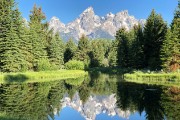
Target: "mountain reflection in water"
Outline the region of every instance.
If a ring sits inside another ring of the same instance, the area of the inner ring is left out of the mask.
[[[67,114],[69,119],[73,119],[75,118],[74,114],[79,115],[79,119],[93,120],[100,119],[110,118],[115,120],[138,119],[145,120],[143,119],[154,120],[161,120],[165,119],[170,120],[180,120],[180,88],[174,87],[170,87],[157,85],[137,84],[123,81],[120,77],[115,75],[99,74],[92,74],[86,77],[72,80],[57,81],[41,83],[34,83],[12,84],[0,84],[0,120],[57,120],[61,119],[66,118]]]

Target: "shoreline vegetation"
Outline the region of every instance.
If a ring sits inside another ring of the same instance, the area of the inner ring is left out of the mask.
[[[179,86],[180,88],[180,72],[170,72],[168,73],[160,71],[141,70],[139,70],[139,71],[128,68],[129,69],[112,68],[100,68],[96,67],[98,68],[94,68],[87,70],[91,73],[98,72],[113,75],[122,75],[124,80],[128,82],[133,82],[137,83],[150,84],[164,85],[169,86]]]
[[[148,72],[136,71],[132,73],[128,73],[124,74],[124,79],[129,82],[141,83],[146,84],[156,84],[160,85],[173,86],[179,86],[180,88],[180,73],[176,72],[167,73],[161,72],[163,73],[153,72]]]
[[[86,70],[88,71],[82,70],[67,70],[47,71],[43,71],[35,72],[31,71],[27,72],[9,73],[0,73],[0,84],[17,83],[24,83],[43,82],[48,82],[60,80],[70,80],[72,81],[74,79],[84,78],[88,73],[92,73],[91,74],[99,72],[100,73],[112,75],[122,75],[122,77],[125,81],[130,82],[140,83],[147,84],[156,84],[161,85],[176,86],[180,86],[180,73],[178,72],[172,72],[168,73],[157,71],[152,71],[144,70],[138,71],[130,69],[111,68],[105,67],[95,67],[97,68],[93,68]]]
[[[56,71],[45,71],[35,72],[31,71],[27,72],[9,73],[0,73],[0,84],[7,83],[24,83],[41,82],[48,82],[52,81],[59,80],[75,79],[83,77],[88,74],[86,71],[80,70],[58,70]]]

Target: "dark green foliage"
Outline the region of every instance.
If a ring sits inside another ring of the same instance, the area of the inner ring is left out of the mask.
[[[128,35],[125,29],[123,28],[122,28],[118,30],[116,34],[116,39],[118,42],[118,52],[117,56],[118,60],[118,65],[123,68],[130,66],[128,65],[129,63],[129,55],[128,57],[129,51],[129,46],[128,39]]]
[[[163,62],[162,67],[166,70],[173,71],[177,71],[175,70],[180,69],[180,1],[178,4],[178,7],[175,13],[173,21],[171,25],[171,29],[167,32],[165,39],[165,42],[164,40],[163,45],[161,51],[161,59]]]
[[[152,11],[146,22],[144,30],[144,47],[145,63],[145,67],[147,67],[151,69],[159,69],[161,68],[160,51],[162,44],[165,38],[165,36],[167,32],[167,26],[165,22],[163,20],[161,16],[162,15],[156,14],[156,13],[153,9]]]
[[[161,51],[161,59],[163,64],[162,65],[163,68],[167,70],[169,69],[170,63],[172,59],[172,52],[171,54],[172,50],[173,44],[170,43],[172,42],[171,37],[172,35],[170,34],[172,34],[170,30],[169,29],[166,35],[165,40],[163,43],[163,45]]]
[[[167,32],[167,24],[165,23],[160,15],[156,14],[154,10],[153,10],[150,15],[146,22],[144,29],[139,25],[135,25],[133,29],[129,31],[127,31],[123,28],[117,31],[116,36],[116,40],[118,41],[117,56],[117,61],[118,65],[122,68],[133,68],[138,69],[149,68],[154,70],[156,69],[160,69],[161,67],[162,62],[160,58],[160,53],[165,36]],[[116,60],[111,54],[111,59]],[[110,53],[115,55],[115,52]]]
[[[68,40],[65,46],[64,59],[64,61],[65,63],[69,61],[69,60],[73,60],[71,59],[75,56],[75,52],[77,48],[77,47],[71,38],[69,41]]]
[[[64,62],[63,63],[64,55],[63,57],[64,49],[64,45],[58,33],[56,33],[54,37],[52,39],[49,44],[48,51],[49,59],[52,65],[53,64],[54,64],[60,68],[61,68]]]
[[[137,27],[135,24],[133,31],[132,29],[133,35],[133,39],[134,39],[130,48],[130,54],[131,58],[130,59],[131,63],[131,67],[138,69],[142,69],[144,66],[144,50],[143,52],[144,46],[143,31],[141,25],[137,25]]]

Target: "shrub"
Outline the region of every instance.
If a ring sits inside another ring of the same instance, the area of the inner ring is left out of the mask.
[[[42,59],[38,61],[37,66],[37,71],[44,71],[51,70],[51,65],[48,59]]]
[[[65,64],[65,69],[72,70],[83,70],[84,68],[85,67],[83,62],[75,60],[71,60]]]

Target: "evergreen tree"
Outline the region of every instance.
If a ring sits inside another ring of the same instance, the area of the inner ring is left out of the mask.
[[[50,41],[49,46],[49,53],[48,53],[49,55],[49,59],[52,64],[54,64],[60,68],[63,64],[64,62],[63,63],[64,55],[63,57],[64,50],[64,46],[63,42],[60,37],[59,34],[60,33],[56,33],[53,39]]]
[[[105,50],[103,49],[103,45],[101,41],[99,40],[93,40],[91,43],[91,49],[92,47],[90,54],[89,53],[91,61],[90,63],[90,67],[97,67],[102,66],[102,62],[105,56]]]
[[[122,28],[118,30],[116,34],[116,39],[118,42],[118,52],[117,56],[118,60],[118,66],[123,67],[121,68],[128,67],[129,60],[129,56],[127,55],[129,55],[128,51],[129,53],[128,49],[129,51],[128,40],[127,33],[125,29],[123,28]]]
[[[116,39],[114,42],[113,40],[111,47],[110,48],[110,52],[109,50],[108,56],[109,66],[113,67],[117,66],[117,56],[118,46],[118,42]]]
[[[152,11],[146,22],[144,30],[144,47],[145,63],[145,67],[152,69],[160,69],[161,64],[160,55],[160,50],[167,31],[167,26],[165,22],[163,20],[161,16],[162,15],[156,14],[154,10],[152,10]]]
[[[75,57],[73,57],[77,60],[83,61],[85,64],[87,68],[89,65],[90,60],[89,56],[90,48],[90,43],[88,39],[85,35],[82,35],[82,36],[79,41],[78,44],[78,48],[75,54]]]
[[[171,29],[169,30],[168,31],[166,35],[165,40],[163,43],[163,45],[161,51],[161,58],[163,62],[162,67],[167,70],[172,71],[174,71],[180,68],[180,1],[178,4],[178,7],[175,13],[173,21],[171,25]]]
[[[35,4],[32,11],[31,10],[30,19],[30,24],[29,22],[30,29],[30,33],[29,31],[30,36],[29,36],[31,41],[32,47],[31,52],[33,55],[33,66],[36,70],[37,67],[37,64],[39,60],[44,59],[48,58],[47,57],[46,44],[46,35],[45,33],[43,20],[45,20],[46,17],[45,17],[44,13],[43,13],[41,8],[38,8]]]
[[[99,44],[103,44],[102,45],[103,52],[102,52],[104,55],[103,59],[101,63],[101,66],[106,67],[110,66],[109,65],[109,59],[108,58],[110,51],[112,43],[112,40],[104,39],[100,39],[99,42]]]
[[[73,41],[72,39],[69,39],[66,44],[65,48],[64,57],[64,61],[65,63],[69,61],[69,60],[73,60],[71,59],[75,56],[75,52],[77,48],[77,47]]]
[[[143,49],[144,45],[143,47],[144,42],[143,35],[143,31],[141,25],[135,25],[133,30],[134,34],[134,38],[133,42],[131,46],[131,50],[130,51],[131,56],[130,60],[131,58],[131,63],[132,67],[133,67],[137,69],[143,68],[144,66],[144,53],[143,51],[144,47]]]
[[[14,0],[7,0],[9,1],[2,0],[0,4],[0,17],[0,32],[1,30],[0,37],[0,60],[1,70],[5,72],[16,72],[21,70],[23,65],[25,64],[22,53],[21,46],[22,41],[21,34],[23,30],[22,27],[22,18],[21,18],[19,10],[15,7],[15,3]]]

